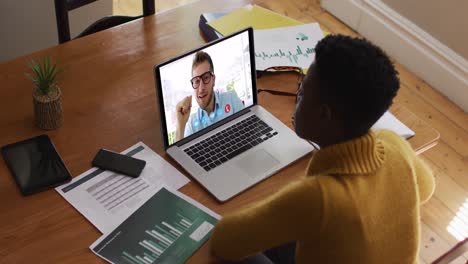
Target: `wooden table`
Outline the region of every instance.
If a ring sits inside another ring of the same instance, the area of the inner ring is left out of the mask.
[[[204,41],[198,30],[198,17],[201,12],[228,12],[252,2],[247,0],[229,1],[206,0],[169,11],[35,53],[0,65],[0,146],[45,133],[50,136],[72,175],[77,175],[90,168],[91,159],[99,148],[107,148],[120,151],[141,140],[175,166],[180,169],[164,152],[162,142],[153,75],[153,65],[201,45]],[[0,263],[103,263],[87,247],[101,235],[96,229],[55,191],[51,190],[25,197],[21,196],[2,158],[0,164]],[[59,83],[63,91],[64,125],[55,131],[43,131],[33,126],[32,84],[23,74],[28,70],[26,64],[32,58],[38,59],[48,55],[66,68]],[[288,182],[301,176],[311,155],[309,155],[226,203],[220,204],[198,184],[192,181],[180,190],[218,213],[223,214],[269,195]],[[251,1],[304,22],[312,22],[324,15],[317,1],[275,1]],[[401,106],[394,106],[393,113],[416,132],[416,136],[409,140],[415,150],[421,151],[435,144],[438,138],[438,133]],[[293,110],[294,98],[260,93],[259,102],[289,126]],[[259,79],[259,87],[293,91],[295,87],[295,76],[288,74],[264,76]],[[188,263],[208,263],[212,261],[206,244],[192,256]],[[345,26],[335,19],[336,28]],[[324,28],[333,33],[333,28]]]

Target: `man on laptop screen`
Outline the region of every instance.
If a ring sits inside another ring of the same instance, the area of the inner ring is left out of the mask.
[[[211,125],[222,119],[235,113],[253,104],[250,66],[248,62],[249,50],[248,42],[243,38],[231,38],[221,45],[210,46],[193,54],[181,58],[161,68],[162,87],[164,96],[165,113],[168,130],[167,136],[169,144],[174,143]],[[225,49],[229,49],[228,54]]]
[[[214,91],[216,76],[214,73],[214,66],[211,58],[209,54],[203,51],[199,51],[194,56],[192,64],[192,78],[190,82],[194,90],[194,94],[199,107],[197,112],[190,114],[192,102],[192,95],[184,97],[176,106],[177,124],[175,138],[177,141],[198,131],[216,122],[221,119],[239,111],[245,107],[233,88],[224,92]]]

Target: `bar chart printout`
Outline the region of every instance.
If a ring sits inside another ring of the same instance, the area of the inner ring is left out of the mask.
[[[139,264],[164,263],[182,263],[196,251],[209,237],[211,231],[220,217],[208,209],[197,206],[195,202],[182,194],[162,188],[150,199],[113,231],[103,236],[89,247],[94,253],[112,263]]]

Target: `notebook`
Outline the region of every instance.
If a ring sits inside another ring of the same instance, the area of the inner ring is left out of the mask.
[[[220,201],[225,201],[263,180],[313,150],[312,145],[300,138],[289,128],[257,103],[257,94],[254,49],[253,28],[248,28],[205,45],[193,51],[188,52],[168,61],[155,66],[155,80],[160,109],[160,119],[164,144],[167,153],[187,171],[196,180]],[[199,51],[205,52],[211,59],[213,65],[206,61],[191,66],[195,55]]]
[[[250,5],[250,4],[241,8],[219,18],[214,20],[208,21],[207,24],[223,35],[227,35],[247,27],[252,27],[256,30],[261,29],[268,29],[282,27],[302,25],[303,23],[294,19],[277,13],[265,8],[255,5]]]
[[[200,15],[199,22],[199,28],[205,37],[207,41],[211,41],[223,37],[221,36],[224,36],[217,32],[211,27],[207,24],[208,22],[226,15],[225,13],[203,13]]]

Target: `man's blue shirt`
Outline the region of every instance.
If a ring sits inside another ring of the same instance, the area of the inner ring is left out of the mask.
[[[237,95],[235,91],[228,91],[224,93],[220,93],[215,91],[214,93],[215,99],[215,107],[213,112],[209,114],[203,109],[199,108],[196,113],[191,114],[185,128],[184,135],[186,137],[214,123],[243,109],[244,105]]]

